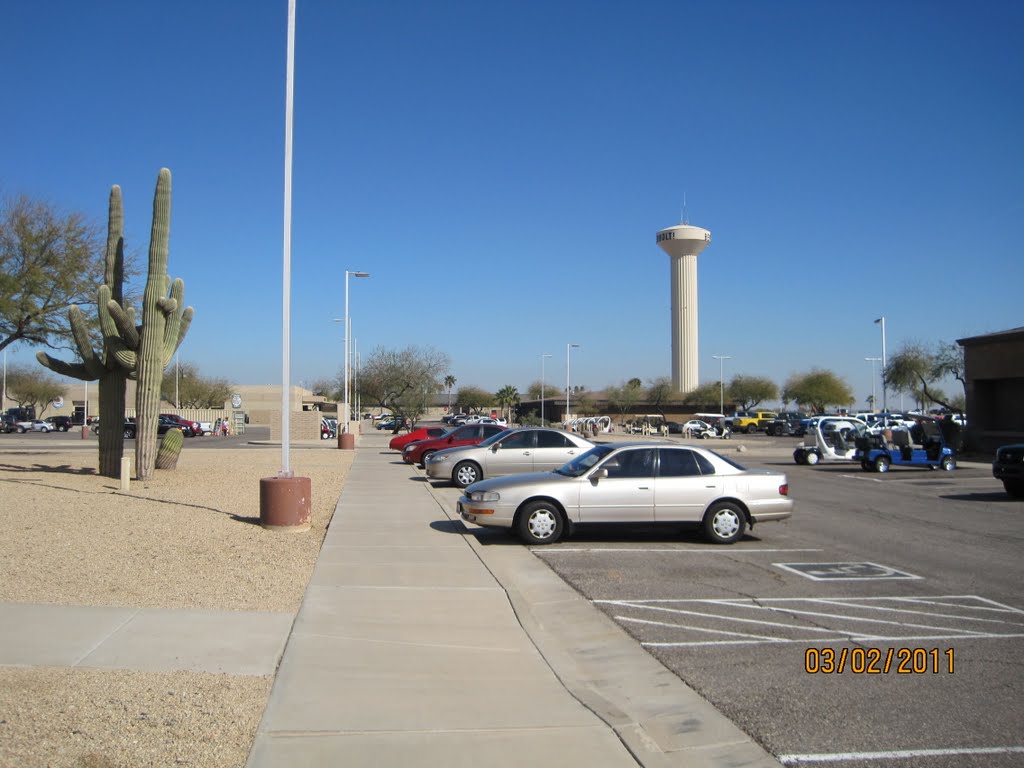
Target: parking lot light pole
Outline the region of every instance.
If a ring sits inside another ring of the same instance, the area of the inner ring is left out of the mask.
[[[871,404],[872,411],[876,409],[876,401],[875,372],[875,363],[880,362],[883,358],[873,357],[866,357],[863,359],[871,363],[872,370],[871,379],[872,383]]]
[[[545,424],[545,359],[552,357],[552,354],[540,354],[542,366],[541,387],[541,405],[540,416],[543,427]]]
[[[720,364],[720,412],[724,417],[724,360],[728,359],[732,359],[732,356],[716,355],[712,358],[719,360]]]
[[[566,383],[566,407],[565,420],[568,421],[570,406],[570,352],[572,348],[580,348],[580,344],[567,343],[567,364]]]
[[[887,365],[886,354],[886,342],[885,317],[883,316],[874,321],[875,324],[880,324],[881,328],[882,354],[881,360],[882,364],[882,370],[883,412],[888,412],[887,405],[887,386],[885,378]]]
[[[348,432],[351,417],[350,404],[350,389],[349,385],[350,373],[350,358],[351,332],[349,310],[349,277],[366,278],[370,276],[368,272],[345,270],[345,279],[344,344],[344,372],[343,376],[344,402],[344,425],[343,432]]]

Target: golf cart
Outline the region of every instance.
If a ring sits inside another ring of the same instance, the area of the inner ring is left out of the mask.
[[[853,417],[835,416],[833,417],[816,417],[807,428],[807,435],[803,443],[795,449],[793,456],[797,464],[815,465],[822,461],[853,461],[856,450],[855,439],[866,433],[867,427],[863,421]]]
[[[911,466],[950,471],[957,468],[953,450],[947,446],[947,440],[938,420],[927,417],[916,417],[914,426],[907,429],[884,430],[880,433],[866,434],[857,438],[857,448],[854,457],[865,471],[887,472],[891,466]]]

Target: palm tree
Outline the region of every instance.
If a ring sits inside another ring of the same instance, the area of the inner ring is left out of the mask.
[[[502,414],[505,415],[507,407],[507,417],[511,422],[511,411],[513,406],[520,402],[520,396],[516,388],[511,385],[506,385],[495,394],[495,399],[502,408]]]
[[[456,377],[450,374],[449,374],[444,377],[444,385],[448,390],[448,412],[451,413],[451,403],[452,389],[456,381]]]

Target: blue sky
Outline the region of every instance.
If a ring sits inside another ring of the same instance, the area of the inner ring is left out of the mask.
[[[699,260],[700,381],[718,381],[719,367],[712,355],[730,355],[724,374],[766,375],[781,384],[792,373],[825,366],[846,378],[861,401],[871,392],[871,357],[882,354],[877,316],[886,315],[888,354],[910,340],[930,344],[1024,325],[1020,224],[1024,210],[1024,5],[1017,3],[869,2],[337,2],[297,0],[292,275],[292,381],[310,382],[342,368],[343,270],[369,270],[372,278],[349,283],[353,334],[364,359],[375,347],[432,346],[449,354],[458,385],[526,387],[541,376],[541,353],[550,386],[565,386],[566,343],[573,342],[572,381],[590,388],[670,374],[669,259],[655,246],[655,231],[680,222],[685,195],[689,223],[711,229],[713,241]],[[39,2],[5,7],[0,67],[5,74],[0,191],[41,197],[104,222],[110,185],[123,186],[128,246],[145,256],[156,172],[166,165],[174,177],[170,273],[183,279],[197,317],[179,354],[208,373],[249,385],[280,382],[286,2]],[[29,359],[35,351],[21,347],[10,358]]]

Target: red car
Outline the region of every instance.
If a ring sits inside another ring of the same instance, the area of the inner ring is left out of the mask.
[[[393,450],[401,451],[408,443],[416,441],[440,437],[452,428],[446,427],[425,427],[413,431],[406,434],[393,437],[389,443],[389,448]]]
[[[414,442],[407,444],[403,450],[403,460],[407,463],[422,465],[425,458],[436,451],[446,448],[468,445],[476,445],[491,436],[508,428],[494,424],[466,424],[438,437]]]
[[[178,423],[183,428],[184,435],[188,437],[195,436],[202,436],[204,433],[199,422],[192,421],[176,414],[160,414],[160,418],[166,421],[172,421]],[[185,427],[189,427],[189,429],[184,429]]]

